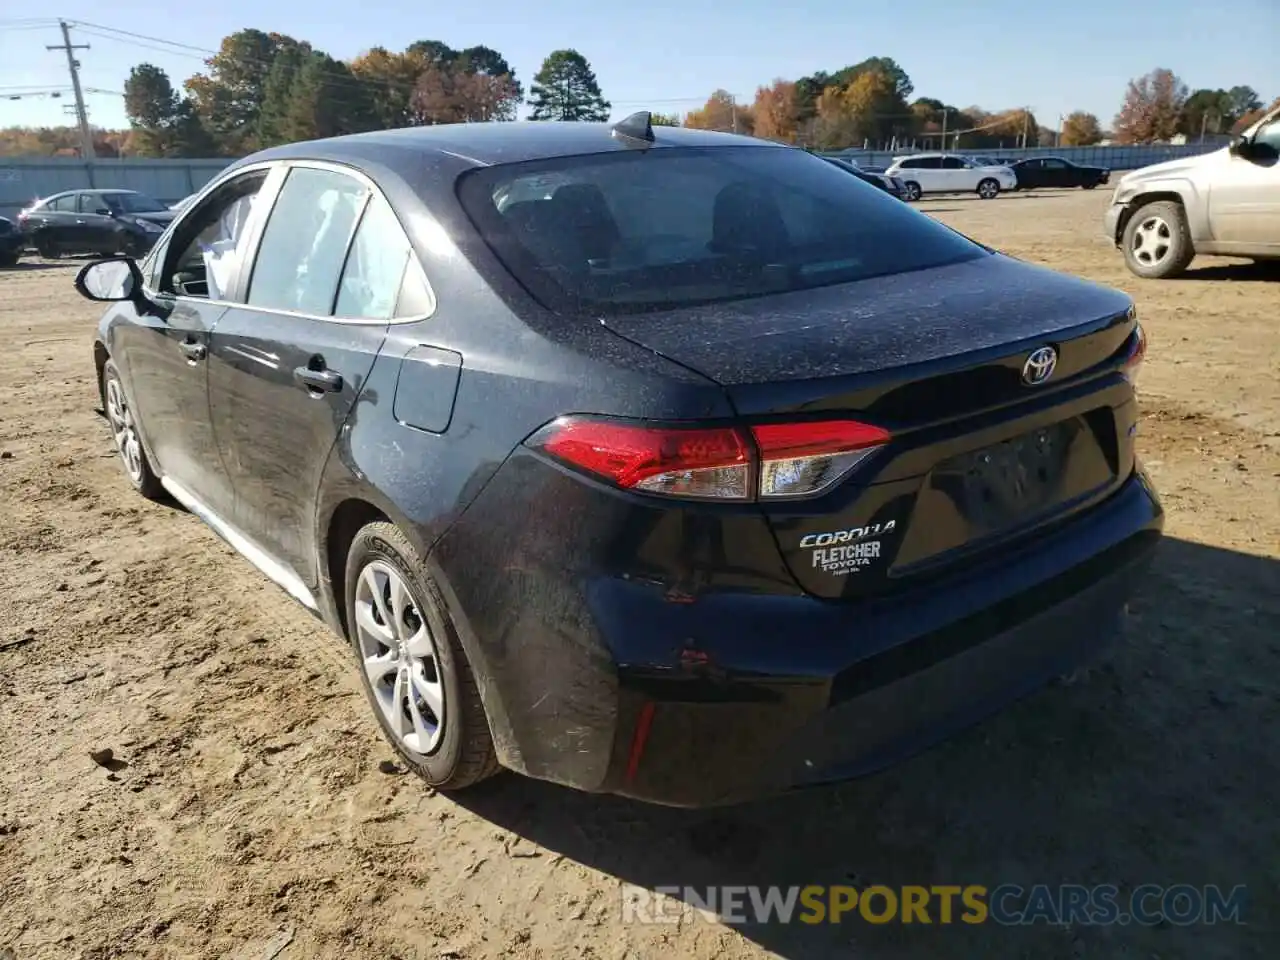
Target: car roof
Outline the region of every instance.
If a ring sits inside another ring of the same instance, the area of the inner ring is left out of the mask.
[[[611,124],[594,122],[523,122],[467,123],[404,128],[307,141],[271,148],[247,158],[242,162],[294,159],[330,160],[349,163],[363,159],[375,161],[394,168],[404,163],[406,157],[436,152],[481,166],[623,151],[631,148],[626,140],[613,136]],[[796,148],[750,137],[686,128],[655,126],[652,148],[745,146]]]

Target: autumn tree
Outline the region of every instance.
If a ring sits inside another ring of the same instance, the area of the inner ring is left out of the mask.
[[[1086,146],[1096,144],[1103,138],[1099,120],[1095,115],[1084,111],[1075,111],[1068,115],[1063,122],[1061,133],[1061,143],[1065,146]]]
[[[451,63],[437,62],[428,64],[421,72],[410,100],[410,115],[413,123],[421,125],[512,119],[520,99],[518,86],[507,73],[494,74],[470,71],[465,61],[458,60]]]
[[[650,118],[651,126],[662,126],[677,127],[681,126],[681,119],[679,115],[673,114],[651,113]]]
[[[544,61],[530,88],[531,120],[586,121],[603,122],[609,118],[612,106],[603,97],[595,75],[585,57],[572,48],[553,51]]]
[[[225,154],[236,155],[250,152],[257,147],[258,120],[265,93],[266,80],[281,46],[296,45],[298,41],[281,34],[246,28],[222,39],[218,53],[205,61],[208,72],[194,75],[185,82],[185,86],[203,123]]]
[[[758,87],[752,109],[754,135],[762,138],[789,143],[797,141],[799,123],[795,82],[775,78],[771,85]]]
[[[420,73],[420,62],[408,54],[391,52],[382,47],[374,47],[352,60],[348,65],[354,77],[365,83],[380,129],[393,129],[410,125],[410,100]]]
[[[865,142],[880,139],[892,126],[900,100],[892,78],[876,69],[859,73],[844,87],[831,86],[818,97],[818,144],[828,148],[862,146]]]
[[[684,127],[750,135],[754,129],[754,118],[749,107],[738,105],[735,96],[724,89],[718,89],[711,94],[702,108],[688,112],[684,119]]]
[[[1129,83],[1122,107],[1114,122],[1116,138],[1122,143],[1149,143],[1169,140],[1178,132],[1188,94],[1186,85],[1169,69],[1160,68]]]

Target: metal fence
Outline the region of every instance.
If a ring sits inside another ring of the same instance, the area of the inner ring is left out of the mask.
[[[996,158],[1010,160],[1048,156],[1060,157],[1082,165],[1103,167],[1112,171],[1132,170],[1173,159],[1202,155],[1222,148],[1223,142],[1205,142],[1179,145],[1156,144],[1073,147],[1049,147],[959,150],[949,151],[967,156]],[[895,151],[870,151],[860,150],[826,151],[823,155],[852,159],[865,169],[886,168],[896,158],[919,152],[930,152],[928,148],[916,149],[903,148]]]
[[[100,159],[87,166],[77,158],[0,157],[0,216],[11,216],[33,200],[66,190],[89,188],[131,188],[166,203],[175,202],[200,188],[233,161],[229,159]],[[1200,155],[1220,149],[1221,143],[1208,141],[1195,144],[988,149],[956,152],[971,156],[1007,159],[1041,156],[1061,156],[1074,162],[1117,170],[1130,170],[1171,159]],[[906,148],[895,151],[846,150],[825,152],[826,156],[849,157],[869,169],[888,167],[895,157],[917,152]]]
[[[67,190],[91,188],[121,188],[135,190],[167,203],[175,202],[199,189],[232,161],[228,159],[187,160],[145,159],[100,159],[89,165],[76,158],[0,157],[0,216],[11,216],[34,200]]]

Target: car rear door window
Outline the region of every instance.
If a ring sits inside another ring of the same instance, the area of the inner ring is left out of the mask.
[[[331,316],[352,233],[371,191],[357,178],[332,170],[297,166],[290,170],[270,213],[252,271],[247,300],[248,305],[318,316]]]
[[[374,194],[369,200],[354,236],[341,277],[335,311],[337,317],[386,320],[393,318],[406,270],[413,255],[409,240],[389,203],[380,194]]]

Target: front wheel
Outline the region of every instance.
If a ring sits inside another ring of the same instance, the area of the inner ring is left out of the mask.
[[[977,192],[981,199],[987,200],[996,198],[1000,192],[1000,185],[994,178],[984,178],[978,185]]]
[[[38,236],[35,241],[35,245],[38,253],[42,258],[49,259],[58,259],[61,255],[61,251],[58,245],[50,238],[43,236]]]
[[[363,528],[354,539],[347,558],[346,605],[348,631],[365,692],[384,735],[408,766],[434,788],[447,791],[465,789],[499,770],[484,708],[474,676],[440,596],[424,572],[424,565],[415,548],[394,524],[379,521]]]
[[[103,368],[102,381],[102,397],[103,407],[112,431],[114,443],[131,485],[146,498],[153,500],[163,499],[164,493],[163,487],[151,466],[141,443],[134,414],[127,399],[118,369],[112,360],[108,360]]]
[[[1150,279],[1162,279],[1176,276],[1184,272],[1195,255],[1184,212],[1180,204],[1170,201],[1155,201],[1144,205],[1133,214],[1126,225],[1122,235],[1122,243],[1126,264],[1134,275]]]
[[[909,202],[916,202],[920,200],[923,192],[920,184],[914,181],[906,181],[903,186],[903,196]]]

